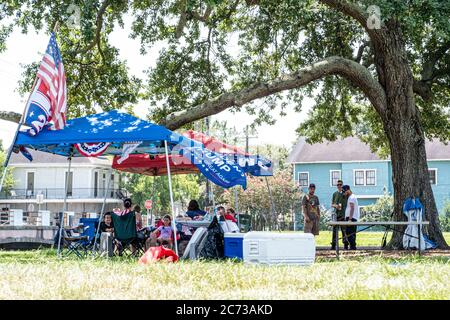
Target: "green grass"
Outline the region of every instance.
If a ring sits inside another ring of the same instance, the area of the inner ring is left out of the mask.
[[[367,257],[361,256],[357,257],[343,256],[340,261],[333,258],[317,257],[316,263],[309,267],[247,265],[234,261],[185,261],[173,264],[161,262],[145,266],[139,266],[135,260],[115,259],[58,259],[53,250],[36,250],[32,251],[0,251],[0,299],[450,299],[450,259],[448,253],[441,256],[419,256],[410,254],[396,258],[389,258],[380,254]],[[321,232],[317,242],[327,241],[332,235]],[[360,237],[361,241],[365,236],[368,244],[376,240],[375,235],[364,235]]]

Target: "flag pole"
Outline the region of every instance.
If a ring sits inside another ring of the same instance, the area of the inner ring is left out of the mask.
[[[38,79],[37,72],[36,74],[33,85],[32,84],[32,89],[28,97],[25,108],[20,120],[17,128],[12,142],[9,149],[8,150],[7,156],[4,163],[4,168],[1,181],[0,184],[0,194],[2,190],[4,183],[6,177],[7,169],[12,152],[18,136],[19,130],[20,132],[21,127],[24,123],[26,114],[28,109],[30,100],[33,93],[35,89]],[[59,29],[59,21],[56,21],[53,31],[54,33],[58,31]]]
[[[17,128],[12,142],[8,150],[7,156],[4,163],[4,168],[1,181],[0,184],[0,193],[2,191],[6,175],[7,169],[11,155],[19,133],[21,128],[24,123],[25,119],[25,115],[27,112],[30,100],[36,86],[38,80],[37,73],[36,74],[33,86],[26,103],[26,106],[20,120]]]

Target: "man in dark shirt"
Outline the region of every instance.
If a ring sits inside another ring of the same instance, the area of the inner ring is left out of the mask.
[[[331,206],[336,209],[336,213],[337,221],[345,221],[345,211],[347,203],[347,199],[344,195],[342,188],[343,184],[343,180],[337,180],[337,191],[333,193]],[[346,227],[341,226],[342,239],[344,244],[345,249],[348,249],[349,244],[345,233]],[[336,232],[338,232],[338,228],[333,227],[332,241],[332,245],[331,250],[335,250],[336,246],[335,240],[336,238]]]
[[[311,233],[315,235],[319,235],[320,206],[319,199],[315,194],[315,184],[310,183],[309,188],[309,193],[304,196],[302,200],[302,212],[304,216],[304,233]]]

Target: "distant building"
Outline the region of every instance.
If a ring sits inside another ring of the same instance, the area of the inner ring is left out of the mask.
[[[110,160],[91,157],[74,157],[72,160],[70,176],[68,176],[68,161],[66,157],[30,150],[34,160],[31,162],[20,154],[12,154],[9,166],[13,169],[12,173],[16,184],[8,195],[2,192],[0,196],[0,207],[11,209],[21,209],[26,213],[40,210],[48,210],[54,213],[63,211],[63,205],[66,179],[68,179],[67,201],[68,207],[67,211],[92,217],[100,213],[107,186],[107,176],[112,164]],[[106,203],[105,210],[109,211],[116,207],[121,207],[122,203],[118,195],[119,184],[121,177],[119,173],[113,171],[111,178],[110,188],[106,196]],[[39,205],[36,200],[39,194],[43,195],[43,204]]]
[[[329,209],[332,194],[336,189],[337,180],[341,179],[350,186],[352,190],[357,196],[361,206],[372,204],[384,194],[384,189],[393,195],[392,174],[392,168],[390,159],[380,159],[376,154],[372,153],[368,145],[356,138],[350,137],[342,140],[313,144],[306,143],[304,137],[300,139],[291,152],[287,161],[293,165],[294,182],[302,187],[306,193],[309,183],[316,183],[316,192],[322,204]],[[436,140],[426,142],[426,150],[431,183],[438,210],[441,210],[446,199],[450,199],[450,145],[446,145]]]

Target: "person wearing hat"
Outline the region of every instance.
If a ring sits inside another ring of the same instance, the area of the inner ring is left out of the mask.
[[[347,199],[347,206],[345,212],[345,220],[355,222],[359,220],[360,216],[360,211],[357,198],[352,192],[349,185],[344,185],[342,188]],[[347,238],[350,245],[350,250],[356,250],[356,236],[357,226],[346,226],[346,232]]]
[[[336,221],[345,221],[345,212],[347,204],[347,199],[344,195],[344,191],[342,190],[343,182],[342,180],[337,180],[337,190],[333,193],[332,198],[332,202],[331,207],[335,208],[336,212]],[[338,232],[339,228],[333,228],[331,246],[331,250],[335,250],[336,246],[336,232]],[[344,244],[344,249],[348,249],[349,244],[346,238],[345,233],[345,226],[341,226],[342,239]]]
[[[309,192],[303,197],[302,202],[302,212],[304,216],[304,233],[311,233],[315,235],[319,235],[320,206],[319,199],[315,194],[315,184],[311,183],[309,186]]]

